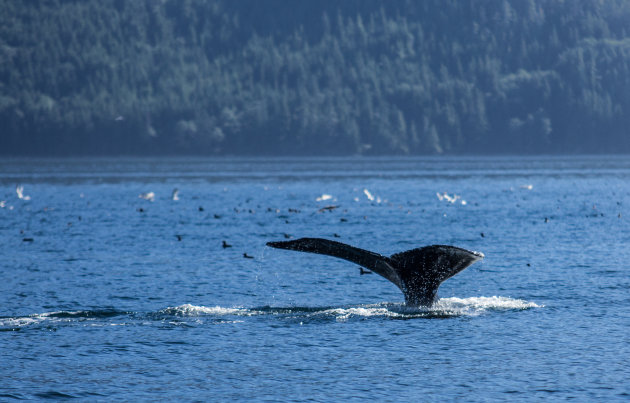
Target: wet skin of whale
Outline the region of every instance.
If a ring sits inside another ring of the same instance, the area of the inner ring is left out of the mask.
[[[320,238],[302,238],[291,241],[268,242],[267,245],[276,248],[328,255],[354,262],[384,277],[393,283],[403,292],[406,304],[410,306],[430,306],[438,299],[437,291],[441,283],[484,257],[483,253],[471,251],[453,246],[441,245],[432,245],[395,254],[389,257],[334,241]]]

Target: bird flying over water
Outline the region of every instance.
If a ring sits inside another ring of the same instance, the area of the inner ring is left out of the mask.
[[[24,195],[23,190],[24,192],[24,187],[21,185],[17,185],[16,188],[16,193],[19,199],[27,201],[31,199],[31,197],[27,195]]]

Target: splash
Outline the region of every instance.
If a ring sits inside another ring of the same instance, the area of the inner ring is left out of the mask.
[[[39,313],[25,316],[7,317],[0,317],[0,331],[17,330],[26,327],[38,325],[52,325],[71,322],[93,321],[99,319],[104,319],[127,314],[127,312],[112,310],[96,310],[88,311],[81,310],[77,311],[59,311]]]
[[[190,304],[186,304],[175,307],[169,307],[158,312],[158,314],[177,316],[221,316],[233,315],[240,316],[251,316],[259,314],[254,310],[236,307],[230,308],[217,306],[211,307],[201,306],[197,306]]]
[[[346,321],[352,318],[359,318],[363,319],[372,318],[411,319],[418,318],[445,318],[463,316],[476,316],[493,311],[504,311],[525,310],[533,308],[539,308],[543,306],[525,300],[494,296],[492,297],[448,298],[441,299],[431,307],[409,307],[403,304],[391,303],[383,303],[341,307],[271,307],[267,306],[255,308],[231,308],[216,306],[212,307],[198,306],[187,304],[176,307],[170,307],[159,312],[166,315],[183,316],[209,316],[213,317],[230,316],[273,316],[291,319],[315,320],[320,319],[334,319],[338,321]]]
[[[13,331],[25,328],[46,328],[72,325],[105,326],[118,326],[135,324],[144,325],[155,323],[192,326],[208,324],[241,323],[248,317],[267,317],[301,323],[312,322],[363,320],[378,318],[403,320],[416,319],[450,318],[465,316],[477,316],[493,312],[525,310],[544,307],[533,302],[512,298],[493,296],[494,297],[443,298],[431,307],[409,307],[403,304],[386,302],[353,306],[331,307],[273,307],[267,306],[252,308],[238,307],[200,306],[189,304],[166,308],[155,312],[140,313],[111,310],[71,311],[60,311],[12,317],[0,317],[0,331]]]
[[[520,299],[514,299],[506,297],[491,296],[493,297],[480,297],[458,298],[457,297],[445,298],[439,300],[437,305],[440,306],[465,307],[472,307],[476,309],[492,309],[499,310],[503,309],[514,310],[520,310],[532,308],[539,308],[544,306],[535,303]]]
[[[502,311],[525,310],[533,308],[539,308],[544,307],[535,303],[520,299],[515,299],[504,297],[493,296],[491,297],[479,297],[459,298],[455,297],[439,299],[437,303],[430,309],[440,311],[453,316],[477,316],[488,311]]]

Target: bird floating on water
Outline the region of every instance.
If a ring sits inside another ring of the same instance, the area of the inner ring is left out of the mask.
[[[153,192],[149,192],[145,193],[141,193],[138,197],[145,200],[152,202],[155,200],[155,193]]]
[[[316,200],[317,202],[329,200],[333,198],[333,196],[328,194],[322,194],[322,195],[316,198]]]

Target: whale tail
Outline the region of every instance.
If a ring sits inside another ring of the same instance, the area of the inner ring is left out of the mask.
[[[482,253],[445,245],[433,245],[398,253],[388,257],[339,242],[318,238],[302,238],[298,240],[274,242],[268,242],[267,245],[276,248],[328,255],[353,262],[374,272],[384,277],[396,285],[404,294],[406,303],[413,306],[430,305],[437,299],[437,291],[441,283],[484,257]]]

